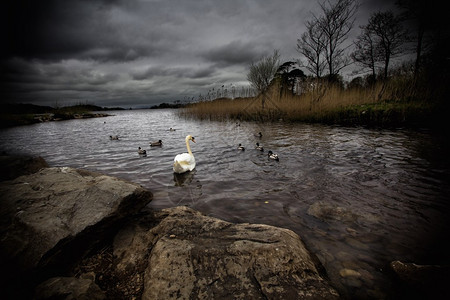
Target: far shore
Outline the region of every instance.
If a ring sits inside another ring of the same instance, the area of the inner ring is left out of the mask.
[[[123,110],[123,108],[106,108],[93,105],[79,105],[57,108],[28,104],[6,104],[1,106],[0,121],[0,128],[5,128],[24,125],[28,125],[45,122],[58,121],[74,119],[82,119],[103,117],[107,117],[112,115],[99,111],[118,110]]]

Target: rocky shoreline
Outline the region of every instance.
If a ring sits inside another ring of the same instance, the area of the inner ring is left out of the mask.
[[[145,208],[154,195],[137,184],[95,172],[65,167],[49,167],[42,158],[0,156],[1,170],[0,195],[0,244],[1,292],[3,299],[340,299],[341,297],[329,281],[323,268],[313,254],[308,251],[299,236],[290,230],[261,224],[234,224],[204,215],[187,207],[177,207],[156,211]],[[445,290],[445,281],[438,280],[450,275],[449,268],[408,264],[392,262],[391,267],[407,290],[420,279],[420,295],[441,295]]]

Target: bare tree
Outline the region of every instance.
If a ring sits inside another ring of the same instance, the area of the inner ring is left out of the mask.
[[[309,21],[305,23],[307,31],[302,34],[300,39],[297,40],[297,51],[301,54],[306,58],[306,64],[299,62],[299,65],[303,66],[309,71],[316,77],[319,78],[321,77],[326,66],[326,62],[323,58],[323,53],[325,45],[324,36],[323,31],[319,30],[318,23],[317,21]]]
[[[262,108],[264,108],[265,97],[265,93],[268,89],[272,80],[276,74],[280,64],[280,56],[278,50],[275,50],[272,55],[266,56],[262,58],[259,62],[251,64],[249,72],[247,76],[248,80],[251,84],[258,92],[262,94]]]
[[[320,32],[322,32],[324,41],[324,55],[328,68],[329,76],[332,78],[339,73],[341,69],[349,65],[352,62],[346,52],[349,45],[345,46],[345,43],[349,33],[353,27],[355,20],[355,14],[358,8],[357,0],[337,0],[336,4],[331,3],[331,0],[328,0],[320,4],[323,15],[319,17],[314,17],[316,23]]]
[[[351,57],[356,63],[364,68],[370,69],[372,74],[372,79],[375,80],[376,78],[376,63],[380,61],[379,55],[379,51],[377,51],[376,38],[373,33],[364,26],[361,26],[362,32],[357,38],[355,42],[355,50],[351,53]]]
[[[268,56],[263,57],[259,62],[251,64],[249,74],[248,72],[247,78],[251,84],[258,92],[263,93],[267,90],[279,67],[280,63],[280,56],[278,50],[275,50],[273,54]]]
[[[402,26],[399,18],[395,16],[390,10],[386,12],[379,12],[375,13],[370,17],[368,25],[365,27],[371,35],[376,38],[376,50],[382,63],[384,64],[384,69],[383,73],[385,79],[388,75],[389,66],[391,59],[397,55],[404,53],[404,45],[406,41],[406,33]]]

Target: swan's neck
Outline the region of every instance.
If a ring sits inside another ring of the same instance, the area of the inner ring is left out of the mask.
[[[188,153],[192,156],[193,156],[190,146],[188,137],[187,139],[186,137],[186,145]]]

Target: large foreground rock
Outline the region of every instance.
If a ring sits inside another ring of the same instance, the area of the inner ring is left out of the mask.
[[[119,231],[109,249],[85,259],[74,271],[80,277],[54,277],[37,286],[35,299],[137,299],[339,299],[338,293],[319,272],[312,257],[305,248],[298,235],[289,230],[265,225],[251,224],[234,224],[204,215],[187,207],[176,207],[160,211],[144,213]],[[104,292],[99,292],[98,285]]]
[[[306,249],[299,236],[289,230],[265,225],[247,224],[234,224],[203,215],[187,207],[179,207],[156,211],[143,209],[152,198],[152,194],[138,185],[98,173],[70,168],[44,168],[33,174],[20,176],[13,180],[0,182],[0,292],[2,299],[243,299],[338,299],[339,295],[320,271],[317,262]]]
[[[118,225],[120,221],[135,213],[151,201],[152,194],[138,185],[112,177],[88,171],[64,167],[65,168],[45,168],[34,174],[21,176],[13,180],[0,182],[0,266],[2,273],[8,279],[1,284],[9,285],[16,283],[19,277],[21,281],[32,280],[36,272],[56,273],[65,268],[69,268],[73,261],[87,252],[97,242],[105,238]]]
[[[125,229],[116,236],[114,247],[114,254],[117,259],[116,270],[122,272],[126,270],[141,270],[142,299],[336,299],[340,296],[319,273],[309,253],[297,234],[289,230],[266,225],[246,224],[233,224],[214,218],[205,216],[184,206],[160,211],[160,223],[148,231],[143,224],[134,225]]]

